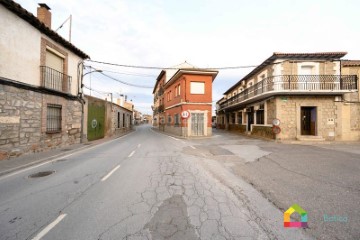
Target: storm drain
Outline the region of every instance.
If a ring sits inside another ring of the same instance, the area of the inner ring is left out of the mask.
[[[56,171],[44,171],[40,172],[29,175],[29,178],[35,178],[44,177],[52,174]]]

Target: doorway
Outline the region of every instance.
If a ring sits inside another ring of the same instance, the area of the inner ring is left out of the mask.
[[[191,135],[194,136],[203,136],[204,134],[204,113],[191,113]]]
[[[315,136],[316,134],[316,130],[317,114],[316,107],[301,107],[301,120],[300,118],[301,124],[301,135],[311,135]]]
[[[251,112],[248,112],[247,115],[247,131],[251,132],[249,131],[251,131],[251,125],[254,124],[254,114],[251,108]]]

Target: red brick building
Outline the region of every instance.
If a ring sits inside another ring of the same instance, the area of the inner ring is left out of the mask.
[[[185,62],[169,70],[164,70],[160,73],[153,91],[154,97],[154,125],[161,130],[181,136],[210,136],[212,130],[211,126],[212,94],[212,84],[219,71],[197,68]],[[182,118],[182,112],[188,111],[189,118]]]

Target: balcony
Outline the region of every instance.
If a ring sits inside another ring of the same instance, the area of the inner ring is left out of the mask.
[[[154,114],[156,114],[164,112],[164,105],[162,105],[164,104],[160,105],[157,107],[155,107],[153,111],[154,111]]]
[[[41,83],[43,87],[61,92],[67,93],[71,93],[71,80],[72,80],[71,76],[66,75],[56,70],[46,66],[40,66],[41,76]]]
[[[262,81],[257,83],[223,102],[220,105],[220,109],[228,108],[243,103],[247,103],[253,100],[258,100],[264,97],[282,93],[291,94],[314,94],[323,95],[338,93],[340,94],[357,90],[357,75],[282,75],[280,76],[274,76],[266,78]]]

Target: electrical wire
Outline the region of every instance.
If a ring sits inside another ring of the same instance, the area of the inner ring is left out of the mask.
[[[175,70],[180,68],[172,67],[163,67],[149,66],[133,65],[119,64],[106,62],[93,60],[87,60],[88,62],[92,62],[102,64],[116,66],[120,67],[133,68],[146,69],[165,70]],[[231,69],[250,68],[254,68],[258,66],[259,65],[249,65],[247,66],[237,66],[223,67],[219,67],[209,68],[211,67],[203,68],[200,69],[216,70],[214,69],[221,70]]]
[[[135,84],[129,83],[119,79],[113,77],[109,75],[102,72],[99,73],[113,80],[129,86],[141,88],[148,88],[152,89],[154,87],[152,86],[139,85]]]

